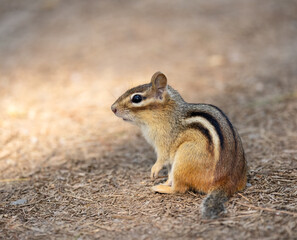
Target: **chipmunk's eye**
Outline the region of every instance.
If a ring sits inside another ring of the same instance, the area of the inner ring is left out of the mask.
[[[142,101],[143,99],[143,97],[141,95],[137,94],[132,97],[132,102],[134,103],[138,103]]]

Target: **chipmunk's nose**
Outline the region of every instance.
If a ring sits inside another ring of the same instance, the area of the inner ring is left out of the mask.
[[[112,104],[111,109],[116,115],[117,109],[114,105],[113,105]]]

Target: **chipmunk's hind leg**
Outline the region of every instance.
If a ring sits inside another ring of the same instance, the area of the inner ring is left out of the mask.
[[[226,194],[223,190],[215,190],[210,193],[207,196],[204,200],[202,204],[202,217],[205,218],[210,219],[214,219],[225,213],[225,209],[224,204],[228,199],[227,195]]]

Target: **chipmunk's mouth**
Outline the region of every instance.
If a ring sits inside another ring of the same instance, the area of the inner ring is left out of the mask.
[[[130,121],[131,123],[131,120],[126,118],[121,118],[125,121]]]
[[[129,118],[122,117],[123,120],[127,122],[133,122],[133,120]]]

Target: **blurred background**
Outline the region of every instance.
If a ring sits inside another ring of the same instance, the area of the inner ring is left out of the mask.
[[[0,179],[10,182],[10,179],[29,178],[33,176],[43,176],[44,172],[54,176],[64,163],[71,169],[77,167],[74,162],[81,161],[81,165],[93,160],[94,168],[106,170],[105,166],[121,165],[121,169],[133,175],[137,170],[143,173],[138,179],[148,175],[154,160],[153,152],[141,138],[138,130],[114,116],[110,109],[111,104],[126,90],[136,85],[149,82],[153,72],[160,71],[166,74],[170,85],[179,91],[187,102],[206,102],[219,106],[230,118],[239,131],[243,141],[249,165],[252,171],[280,169],[291,170],[297,168],[297,133],[297,2],[293,0],[248,0],[214,0],[210,1],[196,0],[166,0],[162,1],[104,0],[99,1],[25,0],[18,1],[0,0]]]

